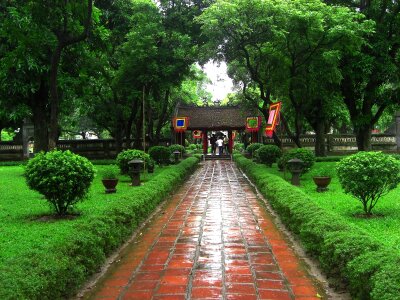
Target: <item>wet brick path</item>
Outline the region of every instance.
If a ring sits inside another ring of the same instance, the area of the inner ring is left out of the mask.
[[[274,224],[271,217],[260,204],[251,187],[232,162],[226,161],[208,161],[198,170],[173,197],[161,213],[152,221],[139,240],[126,252],[118,265],[110,271],[90,296],[89,299],[280,299],[318,299],[317,294],[318,290],[301,267],[299,261]]]

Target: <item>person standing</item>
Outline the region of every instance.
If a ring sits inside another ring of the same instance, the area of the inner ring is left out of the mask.
[[[219,138],[216,143],[219,149],[219,155],[222,155],[223,153],[224,143],[222,137],[219,137]]]
[[[224,140],[223,138],[224,146],[224,150],[226,154],[229,154],[229,140],[227,136],[225,134],[224,136]]]
[[[212,135],[209,140],[210,142],[212,153],[214,156],[216,153],[216,144],[217,140],[214,133],[213,135],[212,133]]]

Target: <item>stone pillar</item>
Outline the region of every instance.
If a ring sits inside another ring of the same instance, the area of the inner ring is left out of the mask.
[[[207,155],[208,151],[208,134],[206,130],[202,130],[203,138],[203,154],[206,155]]]
[[[398,113],[397,111],[395,115],[396,129],[396,139],[397,147],[397,151],[400,151],[400,111],[398,111]]]
[[[27,159],[31,156],[33,155],[33,149],[29,149],[30,140],[31,141],[33,141],[34,132],[34,128],[33,124],[30,120],[26,118],[23,123],[22,133],[23,153],[23,159]],[[32,153],[31,155],[29,154]]]

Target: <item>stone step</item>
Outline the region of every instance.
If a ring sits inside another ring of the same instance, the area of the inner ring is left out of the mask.
[[[231,160],[231,156],[229,155],[206,155],[205,158],[205,160]]]

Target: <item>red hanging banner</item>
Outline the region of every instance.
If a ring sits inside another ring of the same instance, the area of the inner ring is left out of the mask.
[[[262,118],[259,116],[255,117],[247,117],[246,122],[246,131],[249,132],[258,132],[261,127],[262,122]]]
[[[196,139],[201,139],[202,137],[202,131],[198,130],[194,130],[193,133],[193,138]]]
[[[177,132],[185,132],[187,129],[189,121],[189,118],[187,117],[177,117],[173,118],[173,123],[174,131]]]
[[[266,136],[270,138],[272,137],[277,124],[279,123],[279,117],[281,106],[281,102],[278,102],[271,105],[270,104],[269,111],[269,115],[266,126],[265,131]]]

